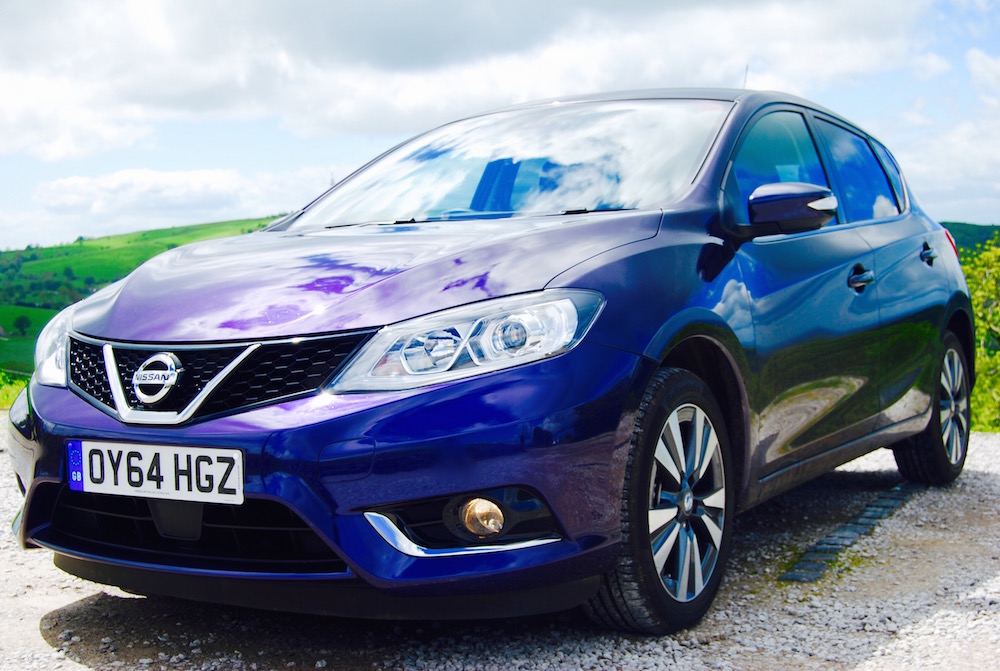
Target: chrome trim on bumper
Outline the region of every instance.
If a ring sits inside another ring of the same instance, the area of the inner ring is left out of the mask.
[[[463,547],[439,549],[423,547],[413,542],[386,516],[376,512],[365,512],[364,517],[379,535],[391,546],[398,551],[411,557],[424,558],[461,556],[520,550],[541,546],[560,541],[558,537],[547,537],[501,545],[467,546]]]

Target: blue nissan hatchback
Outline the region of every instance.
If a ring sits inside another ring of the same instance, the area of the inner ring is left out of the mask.
[[[890,447],[905,478],[935,484],[950,482],[963,470],[969,436],[974,331],[970,300],[952,238],[918,208],[890,152],[870,135],[828,110],[789,95],[742,91],[668,89],[539,102],[456,121],[410,140],[374,160],[304,208],[257,233],[170,250],[57,316],[38,337],[35,375],[11,410],[6,442],[26,501],[13,527],[23,546],[50,549],[60,569],[137,592],[284,610],[362,617],[487,617],[584,607],[600,624],[655,634],[692,625],[707,611],[721,583],[736,513],[874,449]]]

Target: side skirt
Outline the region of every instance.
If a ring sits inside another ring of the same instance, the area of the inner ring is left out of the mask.
[[[882,447],[888,447],[902,439],[917,434],[926,427],[931,417],[932,408],[929,408],[925,413],[886,427],[864,437],[814,456],[808,459],[780,470],[760,480],[755,492],[751,491],[746,499],[747,505],[740,507],[741,512],[794,487],[813,479],[846,463]]]

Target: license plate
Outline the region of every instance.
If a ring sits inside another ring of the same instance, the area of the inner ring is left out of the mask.
[[[186,501],[238,504],[243,504],[243,456],[240,450],[228,449],[126,444],[94,441],[68,441],[69,482],[71,490],[87,492]]]

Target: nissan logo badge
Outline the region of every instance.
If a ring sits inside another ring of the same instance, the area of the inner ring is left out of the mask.
[[[144,404],[151,405],[159,402],[167,395],[177,382],[182,369],[179,359],[171,353],[156,353],[141,364],[132,377],[132,385],[138,399]]]

